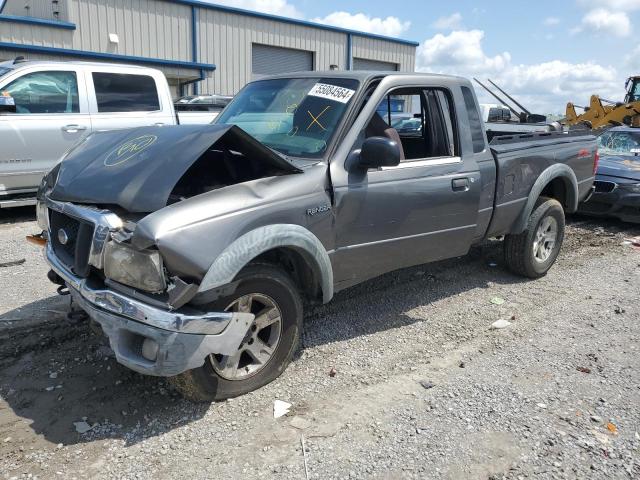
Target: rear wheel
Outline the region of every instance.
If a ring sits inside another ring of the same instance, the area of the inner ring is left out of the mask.
[[[530,216],[525,231],[516,235],[506,235],[504,243],[505,260],[509,269],[515,273],[531,278],[538,278],[545,275],[554,263],[560,251],[564,237],[565,221],[564,211],[561,204],[556,200],[544,197],[540,197],[536,203]]]
[[[203,366],[183,373],[169,379],[176,389],[190,400],[202,402],[206,401],[221,400],[250,392],[272,381],[282,373],[291,360],[298,344],[302,322],[302,302],[299,293],[288,275],[278,268],[270,265],[256,265],[248,267],[238,275],[240,282],[235,292],[231,295],[217,300],[207,307],[210,311],[221,310],[253,313],[255,318],[238,350],[231,356],[212,354],[207,357]]]

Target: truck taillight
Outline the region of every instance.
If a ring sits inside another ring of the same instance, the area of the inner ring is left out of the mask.
[[[600,158],[598,150],[596,148],[594,155],[593,174],[595,175],[597,170]]]

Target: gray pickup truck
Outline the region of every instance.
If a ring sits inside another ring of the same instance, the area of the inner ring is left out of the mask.
[[[505,263],[514,272],[532,278],[543,276],[555,261],[563,241],[565,218],[591,192],[597,153],[594,136],[549,133],[497,138],[488,145],[471,83],[463,78],[442,75],[357,72],[313,72],[262,79],[246,85],[212,125],[148,127],[92,134],[68,153],[65,159],[45,177],[38,193],[37,215],[45,240],[50,279],[69,291],[74,301],[104,330],[120,363],[143,374],[168,376],[185,396],[201,402],[241,395],[274,380],[285,369],[297,347],[303,323],[303,304],[330,301],[335,292],[392,270],[466,254],[471,246],[488,238],[504,236]],[[413,120],[410,128],[393,128],[398,109]]]

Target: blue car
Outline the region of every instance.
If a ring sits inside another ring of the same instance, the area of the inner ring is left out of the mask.
[[[597,138],[600,161],[596,172],[595,187],[595,192],[588,201],[581,204],[578,211],[590,215],[614,217],[626,222],[640,223],[640,128],[635,128],[625,126],[611,128]]]

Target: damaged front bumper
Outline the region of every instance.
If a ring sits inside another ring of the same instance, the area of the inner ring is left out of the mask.
[[[612,182],[600,182],[602,188],[606,188],[606,191],[599,191],[597,187],[595,192],[590,198],[579,205],[578,211],[584,214],[601,217],[613,217],[625,222],[636,223],[640,223],[640,193],[627,189],[624,185],[619,185]]]
[[[200,315],[193,315],[158,308],[96,284],[89,279],[79,277],[70,272],[57,258],[49,243],[45,249],[45,258],[54,271],[63,279],[76,303],[94,320],[99,323],[109,340],[118,362],[131,369],[144,374],[159,376],[173,376],[202,365],[209,354],[230,355],[236,351],[254,319],[254,314],[235,312],[210,312]]]

